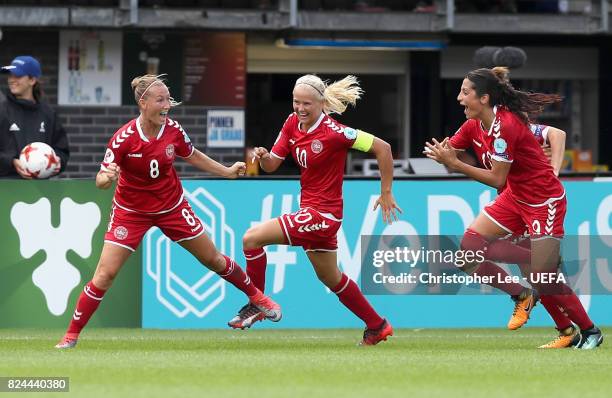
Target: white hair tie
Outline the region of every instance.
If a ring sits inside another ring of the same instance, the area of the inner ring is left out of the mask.
[[[150,87],[156,83],[161,82],[159,79],[157,79],[154,81],[149,85],[146,88],[142,94],[139,99],[139,101],[143,99],[144,96]]]

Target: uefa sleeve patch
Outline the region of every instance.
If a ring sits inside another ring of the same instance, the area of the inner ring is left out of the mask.
[[[501,154],[505,153],[507,149],[507,145],[506,141],[502,138],[496,138],[493,145],[495,150],[496,154]]]
[[[344,127],[343,132],[344,136],[348,139],[350,140],[354,140],[357,136],[357,130],[354,129],[349,127]]]

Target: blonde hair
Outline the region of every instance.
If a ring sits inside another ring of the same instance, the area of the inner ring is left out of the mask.
[[[327,114],[336,113],[341,114],[345,111],[349,104],[355,106],[357,101],[364,92],[355,76],[349,75],[340,80],[328,85],[316,75],[304,75],[296,80],[295,86],[301,84],[308,85],[316,91],[320,99],[324,101],[324,112]]]
[[[131,85],[134,92],[134,96],[137,104],[138,104],[140,100],[144,98],[150,88],[154,85],[160,83],[164,85],[166,80],[165,78],[166,74],[155,75],[148,74],[136,77],[132,80]],[[170,106],[173,107],[180,105],[181,103],[174,100],[174,98],[170,97]]]

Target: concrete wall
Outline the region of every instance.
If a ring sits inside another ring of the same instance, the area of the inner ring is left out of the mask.
[[[43,72],[42,84],[46,101],[56,106],[61,121],[67,131],[72,155],[67,169],[61,177],[80,178],[93,178],[99,169],[99,163],[103,158],[107,142],[113,133],[126,122],[139,114],[136,105],[130,105],[114,107],[91,107],[57,106],[58,78],[58,61],[59,31],[44,31],[5,31],[0,46],[0,65],[8,65],[16,55],[32,55],[40,60]],[[170,116],[178,121],[188,133],[195,146],[217,160],[227,164],[244,159],[244,151],[240,149],[219,149],[209,151],[205,149],[206,135],[206,107],[181,105],[171,111]],[[176,164],[181,176],[193,177],[204,175],[181,160]],[[6,78],[2,74],[1,85],[3,91],[7,91]]]

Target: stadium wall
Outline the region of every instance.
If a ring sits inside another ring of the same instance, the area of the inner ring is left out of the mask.
[[[67,169],[59,178],[93,178],[99,169],[99,163],[103,158],[108,140],[116,130],[131,119],[138,116],[137,105],[130,105],[107,107],[77,106],[57,106],[58,90],[58,81],[59,31],[10,31],[5,32],[1,42],[0,65],[8,65],[16,54],[22,54],[26,48],[28,54],[35,54],[41,63],[43,72],[42,85],[46,100],[55,107],[68,134],[71,156]],[[172,116],[179,121],[197,147],[204,148],[206,140],[206,115],[209,107],[182,105],[172,110]],[[244,149],[219,149],[209,148],[206,153],[225,164],[245,159]],[[185,162],[177,162],[177,168],[184,177],[203,175]],[[3,86],[2,91],[7,89]]]
[[[82,285],[92,276],[99,255],[110,209],[111,192],[96,190],[92,181],[0,181],[0,210],[3,235],[0,246],[4,259],[0,266],[0,327],[66,326]],[[244,297],[213,274],[208,272],[181,248],[171,244],[155,227],[146,236],[137,254],[131,258],[92,321],[92,326],[141,326],[147,328],[221,328],[244,302]],[[394,193],[404,212],[400,221],[389,226],[382,223],[379,211],[371,211],[379,189],[379,182],[374,180],[349,180],[344,184],[345,212],[343,226],[338,235],[340,268],[352,278],[359,281],[361,266],[360,235],[461,235],[483,205],[496,196],[494,191],[474,182],[464,181],[395,181]],[[217,246],[244,266],[240,237],[252,224],[298,209],[299,184],[297,180],[244,179],[239,181],[215,180],[184,181],[186,195]],[[612,325],[612,288],[610,267],[612,263],[612,180],[565,181],[569,203],[565,226],[566,235],[591,235],[588,248],[581,247],[581,258],[589,262],[587,284],[580,283],[577,290],[590,314],[600,325]],[[282,324],[261,327],[308,328],[361,327],[360,323],[337,302],[337,298],[318,282],[302,250],[294,247],[272,246],[268,250],[267,292],[284,307]],[[477,294],[463,295],[379,295],[370,297],[375,307],[398,327],[503,327],[514,305],[507,297],[484,289]],[[530,319],[529,326],[550,326],[548,316],[539,306]]]

